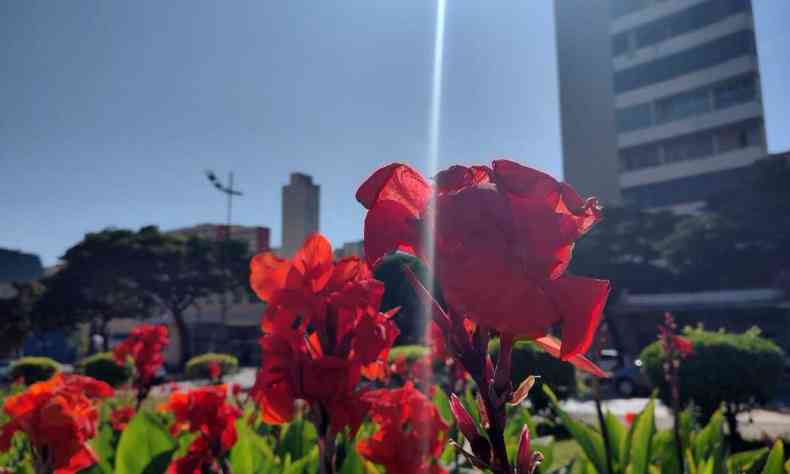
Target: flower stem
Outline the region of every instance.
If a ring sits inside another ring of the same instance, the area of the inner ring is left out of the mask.
[[[506,420],[505,409],[505,404],[497,402],[494,398],[495,393],[491,384],[484,378],[475,381],[478,386],[480,395],[484,403],[485,410],[488,412],[489,425],[486,429],[489,439],[491,443],[494,456],[494,462],[490,469],[496,474],[512,474],[513,470],[509,463],[506,448],[504,436],[504,425],[503,421]]]

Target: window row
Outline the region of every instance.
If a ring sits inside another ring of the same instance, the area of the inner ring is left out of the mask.
[[[622,149],[619,153],[621,171],[631,171],[654,167],[666,164],[705,158],[735,150],[756,146],[764,147],[764,137],[762,125],[762,121],[758,119],[707,131],[677,137],[659,142]]]
[[[681,178],[663,182],[627,188],[622,191],[624,201],[628,204],[648,208],[670,206],[685,203],[707,200],[714,196],[732,189],[738,189],[749,177],[749,173],[754,172],[751,166],[732,169]]]
[[[692,116],[699,115],[755,100],[758,96],[758,80],[756,75],[750,73],[697,89],[664,98],[656,101],[639,104],[625,108],[616,110],[617,128],[619,132],[628,132],[678,120]]]
[[[750,0],[710,0],[687,9],[615,35],[612,39],[613,54],[617,56],[638,49],[657,44],[677,36],[700,29],[723,20],[730,16],[751,10]]]
[[[614,91],[618,94],[668,80],[717,65],[738,57],[755,54],[755,39],[753,30],[743,30],[688,50],[684,51],[647,63],[639,65],[614,73]]]

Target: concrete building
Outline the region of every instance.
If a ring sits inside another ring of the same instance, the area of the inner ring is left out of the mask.
[[[250,255],[254,255],[261,252],[270,250],[270,231],[269,227],[232,225],[230,228],[230,238],[242,241],[247,244]],[[183,228],[176,229],[165,232],[169,234],[190,237],[197,237],[214,241],[225,239],[228,229],[227,225],[205,223]]]
[[[754,24],[750,0],[610,0],[609,43],[615,121],[619,185],[624,202],[647,208],[671,207],[677,210],[695,210],[709,196],[739,182],[742,169],[767,155]],[[581,54],[578,50],[568,51],[559,40],[575,27],[590,28],[593,5],[602,11],[605,3],[574,0],[556,2],[568,11],[558,9],[558,45],[560,72],[563,64]],[[571,185],[578,175],[590,172],[604,174],[610,172],[608,158],[565,152],[565,173]],[[587,82],[586,66],[577,66],[577,75],[561,74],[559,79],[572,82],[559,87],[564,100],[574,100],[579,93],[573,86]],[[602,108],[587,110],[583,120],[596,121],[609,113]],[[563,128],[564,149],[575,146],[566,142],[577,140],[580,132],[568,135]],[[590,11],[571,10],[567,3],[585,3]],[[589,159],[601,160],[601,168],[591,171]]]
[[[280,254],[285,257],[291,257],[301,246],[308,235],[319,230],[319,212],[320,186],[314,184],[311,176],[300,173],[291,173],[290,182],[282,188],[282,242]]]

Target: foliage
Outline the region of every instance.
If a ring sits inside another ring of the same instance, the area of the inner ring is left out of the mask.
[[[790,256],[786,250],[790,244],[790,188],[786,185],[790,177],[790,166],[785,158],[761,160],[743,173],[742,185],[735,189],[730,189],[710,199],[704,216],[689,216],[680,224],[675,232],[659,244],[660,250],[673,271],[680,275],[684,288],[700,290],[708,289],[764,287],[787,283]]]
[[[105,382],[114,387],[118,387],[129,381],[133,373],[132,367],[130,363],[122,366],[117,364],[114,359],[112,353],[108,352],[102,352],[87,357],[78,363],[78,368],[81,373],[85,375]]]
[[[188,379],[205,379],[210,378],[210,365],[214,362],[218,363],[221,369],[221,374],[225,375],[233,373],[238,370],[238,360],[234,355],[219,353],[208,353],[192,357],[187,363],[185,369],[185,374]]]
[[[38,283],[13,283],[15,294],[12,298],[0,299],[0,356],[12,353],[20,347],[25,339],[36,326],[36,321],[33,317],[33,312],[36,302],[41,296],[43,289]]]
[[[10,369],[10,377],[15,380],[21,377],[25,383],[29,385],[36,382],[43,381],[48,379],[61,370],[60,364],[51,358],[45,357],[23,357],[12,362]]]
[[[403,358],[408,362],[414,362],[430,354],[429,348],[419,345],[403,345],[393,347],[389,352],[388,358],[389,362],[393,362],[402,358]]]
[[[740,334],[729,333],[722,331],[711,332],[698,328],[694,329],[686,328],[685,335],[694,343],[694,355],[681,363],[679,371],[680,399],[684,404],[692,401],[698,406],[705,417],[710,417],[724,402],[728,411],[736,412],[752,404],[763,404],[773,398],[784,370],[783,352],[773,342],[760,336],[759,330],[755,328]],[[652,384],[659,389],[659,396],[666,401],[670,400],[669,388],[664,380],[662,364],[664,358],[660,345],[656,341],[645,348],[640,357],[644,363],[646,372]]]
[[[536,386],[530,391],[529,398],[535,410],[540,411],[549,406],[549,401],[539,386],[546,384],[553,388],[555,394],[561,399],[565,399],[577,394],[576,373],[574,366],[551,356],[529,341],[517,341],[514,346],[512,357],[512,364],[511,375],[513,386],[518,387],[524,379],[531,375],[537,376]],[[499,348],[499,339],[490,342],[489,348],[495,361],[498,356]]]
[[[386,256],[382,260],[375,268],[374,277],[385,284],[385,291],[381,305],[381,311],[385,312],[397,307],[400,308],[394,319],[401,332],[395,343],[399,345],[420,343],[425,341],[424,328],[424,323],[430,319],[428,314],[416,295],[415,290],[404,275],[404,267],[409,268],[427,288],[427,281],[428,269],[417,257],[401,252],[397,252]],[[434,284],[433,296],[440,305],[445,305],[439,286]]]

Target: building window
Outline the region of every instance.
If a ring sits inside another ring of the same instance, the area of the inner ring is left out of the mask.
[[[630,131],[649,127],[653,125],[652,113],[650,103],[645,103],[622,109],[616,110],[617,130],[623,132]]]
[[[656,102],[656,117],[658,123],[664,123],[680,119],[695,115],[699,115],[710,111],[709,88],[704,88],[693,91],[673,96]]]
[[[615,38],[622,36],[624,38],[631,34],[635,37],[635,48],[647,47],[705,27],[723,20],[730,16],[740,13],[750,11],[750,0],[712,0],[692,7],[682,11],[618,34]],[[617,40],[622,43],[613,49],[615,55],[622,54],[626,52],[629,45],[627,41]],[[643,8],[636,1],[636,5],[631,5],[635,9]]]
[[[718,39],[700,46],[648,63],[638,65],[615,74],[615,93],[621,93],[671,79],[703,69],[711,67],[741,56],[754,54],[755,50],[754,39],[754,32],[750,30],[744,30]]]
[[[707,132],[700,133],[689,135],[666,141],[663,146],[664,150],[664,162],[669,163],[699,159],[713,155],[713,136]]]
[[[714,101],[716,109],[720,109],[743,103],[749,102],[755,99],[756,95],[756,82],[754,76],[744,76],[719,84],[714,89]]]
[[[623,54],[629,51],[629,35],[630,31],[625,33],[615,35],[612,40],[612,45],[613,55],[616,56]]]
[[[626,15],[645,8],[649,6],[653,3],[653,0],[612,0],[610,5],[612,17],[615,18]]]
[[[657,166],[661,164],[660,156],[658,147],[654,144],[651,144],[624,149],[620,151],[620,163],[621,171],[632,171]]]
[[[719,129],[716,134],[719,152],[722,153],[754,146],[762,146],[762,126],[760,121],[750,121],[745,123]]]

